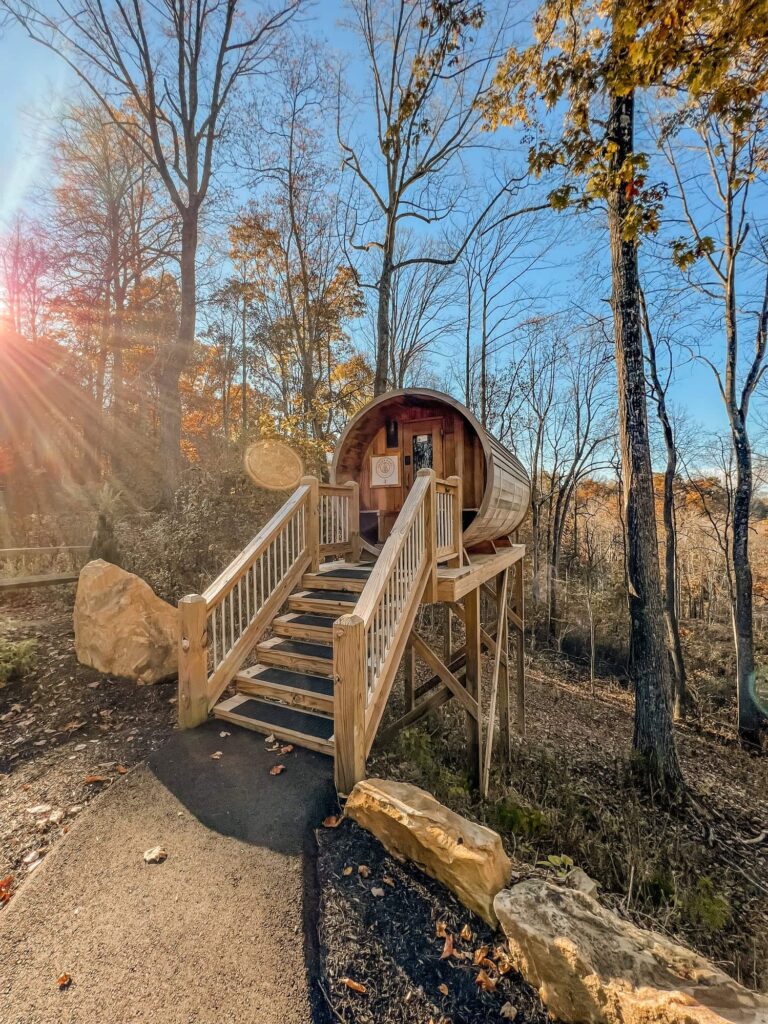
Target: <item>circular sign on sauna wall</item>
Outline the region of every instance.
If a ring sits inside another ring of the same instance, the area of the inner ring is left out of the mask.
[[[263,439],[249,446],[245,454],[245,468],[252,480],[260,487],[271,490],[290,490],[298,486],[300,480],[304,473],[304,464],[298,453],[285,442],[278,439]]]

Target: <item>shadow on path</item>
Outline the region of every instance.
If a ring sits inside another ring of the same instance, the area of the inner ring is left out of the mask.
[[[335,808],[336,798],[333,783],[333,763],[329,757],[297,747],[289,754],[268,751],[262,735],[213,721],[193,730],[174,733],[168,742],[150,757],[149,767],[158,780],[205,826],[217,832],[278,853],[297,855],[306,852],[313,830]],[[285,764],[285,771],[275,777],[268,770],[277,764]],[[211,754],[222,751],[221,759],[212,759]]]

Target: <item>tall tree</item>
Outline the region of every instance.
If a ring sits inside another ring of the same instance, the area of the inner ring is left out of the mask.
[[[763,102],[752,105],[748,117],[741,105],[731,105],[714,114],[706,97],[693,108],[671,117],[676,132],[662,132],[661,145],[673,172],[681,219],[688,231],[672,243],[673,258],[706,304],[717,301],[724,343],[721,357],[712,352],[712,345],[701,345],[695,354],[712,370],[728,419],[735,472],[732,500],[731,562],[733,573],[733,621],[736,652],[739,736],[746,745],[759,746],[761,726],[766,714],[756,698],[753,608],[753,583],[749,547],[750,522],[754,492],[753,454],[749,431],[750,404],[768,365],[768,272],[765,268],[768,240],[757,238],[755,251],[749,252],[750,230],[754,233],[757,211],[767,198],[758,180],[768,166],[768,107]],[[706,158],[706,172],[698,174],[687,158],[690,146]],[[743,334],[750,333],[751,350],[745,360]],[[681,118],[687,131],[680,129]]]
[[[398,271],[425,259],[419,254],[398,257],[399,236],[404,224],[432,227],[455,212],[458,200],[455,185],[462,172],[461,156],[481,130],[482,116],[477,105],[490,83],[500,23],[488,41],[480,33],[483,23],[483,6],[475,0],[457,0],[440,4],[427,0],[349,0],[353,26],[362,42],[367,63],[368,101],[375,134],[372,145],[358,142],[338,124],[344,168],[352,174],[357,191],[348,206],[346,232],[351,249],[379,254],[375,283],[377,328],[374,392],[379,395],[388,387],[391,356],[392,280]],[[454,262],[455,258],[427,257],[426,262]],[[360,193],[368,196],[369,208],[357,200]]]
[[[693,0],[682,7],[639,0],[614,0],[608,5],[592,0],[577,0],[566,8],[557,0],[543,0],[534,20],[535,42],[523,52],[511,49],[497,71],[496,91],[488,107],[490,124],[537,121],[542,105],[552,112],[562,102],[564,126],[551,142],[545,138],[531,148],[531,167],[540,172],[564,166],[575,178],[552,193],[553,205],[563,207],[574,201],[587,205],[597,200],[605,204],[610,245],[614,331],[617,370],[631,631],[632,672],[636,688],[634,746],[647,763],[651,774],[667,789],[678,788],[682,779],[671,726],[669,674],[666,658],[646,403],[637,247],[642,234],[657,231],[663,190],[646,183],[647,156],[635,148],[636,92],[648,88],[670,86],[695,98],[707,92],[711,109],[733,102],[748,110],[768,78],[768,40],[761,26],[767,2],[712,4],[710,0]],[[749,60],[750,80],[731,73],[741,58]],[[586,188],[579,190],[576,183],[586,180]]]
[[[196,316],[196,266],[201,216],[210,190],[215,163],[239,80],[256,73],[270,56],[279,32],[299,7],[300,0],[288,0],[278,8],[250,17],[244,1],[166,0],[158,4],[143,5],[99,0],[61,0],[53,6],[42,0],[0,0],[0,11],[7,11],[32,39],[60,55],[102,107],[106,117],[112,120],[155,166],[181,221],[180,272],[180,312],[177,336],[164,347],[159,362],[161,479],[166,500],[176,487],[180,471],[181,401],[178,382],[193,353]],[[120,101],[131,100],[136,112],[134,119],[124,119],[114,105],[115,93]]]

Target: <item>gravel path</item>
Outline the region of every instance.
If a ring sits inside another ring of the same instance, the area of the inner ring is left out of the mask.
[[[281,756],[266,750],[263,737],[237,729],[222,737],[221,722],[191,732],[176,734],[148,763],[130,772],[94,803],[0,913],[0,1023],[7,1024],[121,1024],[156,1021],[171,1024],[310,1022],[316,999],[316,950],[312,948],[314,893],[314,827],[334,808],[330,760],[299,749]],[[162,864],[145,864],[143,852],[159,844],[168,851]],[[287,766],[280,775],[271,776],[268,769],[279,761]],[[56,981],[64,973],[72,982],[61,991]]]

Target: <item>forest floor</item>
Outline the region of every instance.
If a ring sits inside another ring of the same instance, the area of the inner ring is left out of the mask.
[[[768,989],[768,757],[747,754],[722,729],[706,730],[700,724],[678,728],[678,745],[691,799],[670,808],[638,787],[631,756],[632,697],[614,678],[599,679],[592,689],[581,668],[541,650],[528,667],[526,743],[515,740],[509,769],[494,768],[490,801],[482,803],[467,787],[463,712],[451,704],[400,735],[391,747],[373,752],[368,774],[408,780],[426,788],[458,811],[499,830],[513,857],[530,868],[548,857],[568,856],[600,883],[604,900],[620,913],[688,943],[748,986]],[[169,738],[175,721],[175,685],[144,687],[104,677],[76,663],[71,623],[71,594],[61,591],[6,599],[0,607],[0,635],[10,640],[37,638],[38,649],[32,672],[0,690],[0,881],[11,875],[10,891],[40,863],[85,805]],[[397,716],[402,695],[396,686],[388,714]]]
[[[176,683],[140,687],[129,681],[110,678],[77,663],[72,625],[73,587],[60,587],[55,591],[30,591],[7,596],[0,600],[0,637],[8,641],[35,640],[32,668],[22,679],[10,681],[0,692],[0,880],[13,879],[0,893],[11,891],[39,865],[87,804],[161,744],[171,734],[176,718]]]
[[[543,650],[527,661],[527,741],[514,738],[510,766],[494,768],[489,800],[483,803],[466,785],[464,713],[452,702],[399,735],[390,747],[375,751],[368,764],[368,773],[422,785],[455,810],[500,831],[511,855],[529,869],[548,858],[567,856],[599,882],[604,901],[640,925],[657,929],[695,948],[747,986],[768,991],[768,755],[747,754],[719,725],[711,730],[698,723],[677,727],[678,749],[690,797],[670,807],[638,785],[637,766],[630,754],[633,723],[633,696],[614,678],[599,679],[592,688],[584,669]],[[402,714],[401,695],[395,690],[386,718]],[[431,673],[418,663],[422,682]]]

